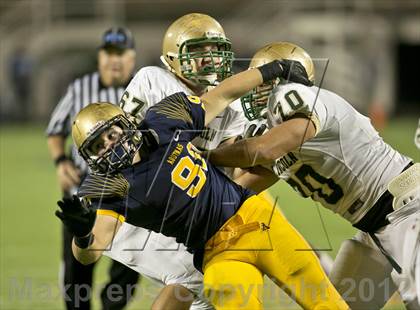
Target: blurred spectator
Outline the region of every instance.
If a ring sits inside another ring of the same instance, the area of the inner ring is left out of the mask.
[[[33,61],[26,52],[25,47],[18,47],[10,60],[9,66],[9,74],[11,81],[11,85],[14,93],[17,109],[18,119],[20,115],[21,120],[27,120],[29,115],[29,98],[31,90],[31,76],[33,72]]]

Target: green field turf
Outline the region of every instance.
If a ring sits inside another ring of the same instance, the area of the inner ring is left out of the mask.
[[[48,154],[42,126],[14,126],[0,127],[0,276],[0,309],[64,309],[59,293],[58,276],[60,257],[60,224],[54,213],[56,207],[55,203],[61,196],[55,177],[55,170]],[[303,234],[312,243],[318,248],[326,249],[334,256],[342,239],[351,237],[354,231],[350,225],[329,212],[318,207],[311,201],[300,198],[284,184],[277,184],[270,190],[279,196],[279,203],[289,219]],[[417,118],[394,120],[383,134],[386,141],[392,144],[395,148],[419,161],[420,155],[414,146],[413,139]],[[143,281],[134,302],[128,309],[147,309],[159,289],[147,281]],[[269,284],[265,297],[266,308],[275,309],[295,309],[297,308]],[[99,309],[97,295],[100,287],[106,280],[107,259],[102,259],[95,273],[95,308]],[[403,309],[395,303],[386,309]]]

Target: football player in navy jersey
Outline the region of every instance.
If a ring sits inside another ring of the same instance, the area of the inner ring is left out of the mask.
[[[214,89],[199,97],[177,93],[168,97],[149,109],[141,125],[137,128],[118,107],[105,103],[93,104],[82,110],[75,119],[72,132],[74,141],[80,153],[93,171],[82,184],[79,195],[91,203],[91,207],[87,207],[76,197],[58,202],[61,210],[55,213],[74,234],[73,253],[80,262],[87,264],[94,262],[111,243],[115,233],[123,221],[177,238],[178,242],[184,243],[194,255],[195,266],[204,273],[204,293],[218,309],[262,309],[263,274],[267,274],[305,309],[349,309],[324,273],[312,251],[297,251],[311,248],[275,207],[261,197],[233,182],[220,171],[211,165],[196,152],[190,141],[199,134],[210,121],[237,98],[266,81],[281,77],[305,84],[310,83],[302,66],[298,63],[284,60],[270,63],[256,69],[252,69],[227,79]]]

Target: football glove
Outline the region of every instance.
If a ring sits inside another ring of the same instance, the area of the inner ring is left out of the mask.
[[[79,238],[89,235],[94,225],[96,217],[96,212],[93,208],[89,208],[83,205],[78,196],[74,195],[73,194],[72,198],[63,198],[63,200],[56,202],[62,211],[58,210],[54,213],[63,223],[67,228],[74,236]]]
[[[255,137],[260,136],[266,131],[267,127],[268,126],[264,123],[260,124],[251,124],[246,130],[244,134],[244,139],[251,138]]]
[[[299,83],[308,86],[312,86],[313,84],[308,78],[307,72],[304,67],[300,62],[286,59],[280,60],[275,60],[259,67],[258,68],[260,71],[263,78],[263,83],[273,80],[277,78],[281,78],[289,82]]]

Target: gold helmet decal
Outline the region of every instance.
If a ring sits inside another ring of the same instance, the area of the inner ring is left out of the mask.
[[[233,61],[233,52],[231,52],[231,44],[230,40],[226,38],[224,30],[216,20],[208,15],[196,13],[190,13],[179,18],[169,26],[165,34],[163,41],[161,61],[173,72],[181,77],[206,85],[214,85],[230,75]],[[207,58],[211,59],[210,65],[197,71],[195,59]],[[196,48],[202,46],[211,45],[216,48],[210,51],[198,50]],[[208,78],[211,76],[215,78]]]
[[[314,82],[315,78],[315,71],[313,62],[309,54],[302,48],[292,43],[286,42],[275,42],[267,45],[260,49],[253,57],[250,63],[249,67],[252,68],[258,67],[274,60],[288,59],[290,60],[299,61],[304,67],[308,75],[310,81]],[[278,83],[282,83],[282,81],[275,81],[258,87],[245,96],[241,97],[242,106],[246,117],[250,120],[254,120],[263,117],[263,113],[266,108],[269,96],[272,90]]]
[[[131,164],[134,156],[142,144],[141,133],[137,131],[134,123],[129,120],[121,108],[110,103],[93,103],[82,109],[75,117],[72,127],[72,135],[74,143],[80,154],[87,162],[92,171],[98,173],[112,173]],[[99,156],[91,151],[90,147],[95,140],[105,131],[113,126],[114,124],[123,130],[123,135],[119,142],[111,149]]]

